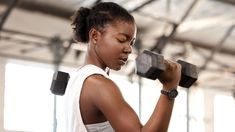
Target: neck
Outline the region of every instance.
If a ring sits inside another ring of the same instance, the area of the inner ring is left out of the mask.
[[[103,62],[99,57],[96,52],[94,47],[91,48],[91,46],[89,43],[87,50],[85,61],[85,64],[92,64],[99,67],[104,70],[106,69],[106,67]]]

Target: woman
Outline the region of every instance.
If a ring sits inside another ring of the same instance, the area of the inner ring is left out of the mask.
[[[132,15],[129,14],[125,9],[114,3],[110,2],[103,2],[105,3],[100,3],[90,9],[81,7],[73,17],[73,25],[75,40],[79,42],[87,43],[88,45],[85,63],[77,72],[75,77],[70,80],[66,93],[68,100],[68,124],[69,128],[68,132],[114,132],[112,131],[121,132],[166,132],[170,121],[174,100],[170,99],[166,95],[162,94],[159,99],[153,112],[146,124],[142,125],[137,115],[124,99],[121,94],[118,87],[109,77],[105,70],[107,68],[115,70],[120,70],[122,66],[126,63],[128,56],[132,51],[132,47],[135,41],[137,29],[135,21]],[[181,68],[179,64],[169,61],[165,61],[166,65],[166,70],[159,79],[163,86],[163,90],[167,91],[172,89],[176,89],[179,83],[180,78]]]

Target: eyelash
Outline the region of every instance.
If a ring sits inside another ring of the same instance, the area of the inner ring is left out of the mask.
[[[123,43],[127,42],[126,41],[126,40],[123,41],[118,39],[118,42]],[[134,41],[131,41],[130,44],[132,47],[134,45]]]
[[[122,40],[116,39],[119,41],[117,42],[123,43],[127,40]]]

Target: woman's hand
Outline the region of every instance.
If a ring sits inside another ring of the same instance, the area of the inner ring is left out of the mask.
[[[163,84],[163,88],[167,90],[174,88],[178,88],[177,87],[179,84],[181,77],[181,65],[176,62],[175,62],[168,60],[164,60],[165,66],[166,66],[166,70],[160,75],[158,79],[159,79],[159,81]]]

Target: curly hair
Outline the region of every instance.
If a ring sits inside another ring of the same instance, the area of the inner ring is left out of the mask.
[[[80,7],[78,11],[74,12],[76,13],[71,17],[72,19],[72,23],[74,34],[74,38],[77,42],[81,42],[86,43],[89,41],[89,32],[91,28],[95,28],[99,30],[101,30],[107,24],[120,20],[128,22],[134,22],[134,18],[127,10],[115,3],[111,2],[101,2],[90,9],[90,8]]]

